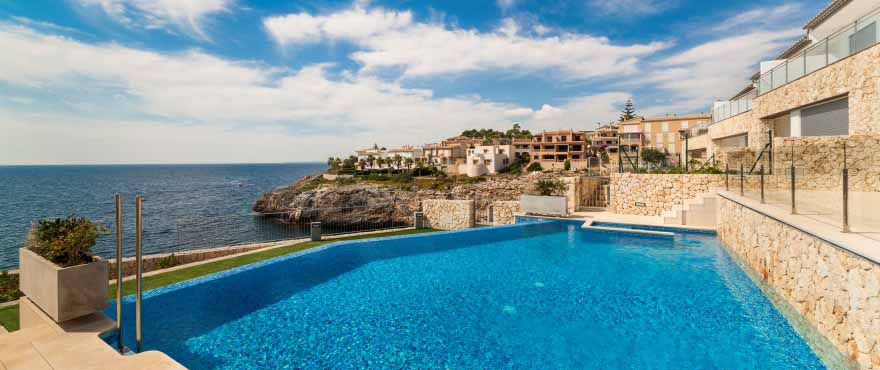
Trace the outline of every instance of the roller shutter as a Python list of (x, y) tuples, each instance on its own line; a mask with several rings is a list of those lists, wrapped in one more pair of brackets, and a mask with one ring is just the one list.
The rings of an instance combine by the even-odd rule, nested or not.
[(849, 135), (848, 108), (848, 99), (841, 99), (823, 104), (803, 109), (801, 113), (801, 132), (802, 136), (820, 136)]

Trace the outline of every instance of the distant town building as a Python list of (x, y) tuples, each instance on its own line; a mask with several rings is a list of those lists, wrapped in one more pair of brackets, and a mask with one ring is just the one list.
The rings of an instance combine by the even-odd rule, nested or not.
[(497, 173), (502, 170), (508, 167), (513, 161), (514, 149), (513, 145), (476, 145), (472, 148), (467, 149), (466, 159), (465, 163), (460, 165), (458, 172), (471, 177)]
[(587, 139), (588, 132), (584, 131), (570, 130), (545, 131), (539, 134), (533, 135), (530, 144), (531, 161), (540, 163), (543, 169), (563, 169), (566, 161), (570, 161), (571, 169), (583, 169), (588, 167), (587, 159), (590, 155)]
[(682, 131), (695, 127), (708, 125), (712, 116), (708, 114), (694, 114), (690, 115), (653, 117), (649, 118), (638, 117), (619, 123), (620, 145), (623, 151), (634, 154), (645, 148), (652, 148), (675, 157), (683, 153), (684, 147)]

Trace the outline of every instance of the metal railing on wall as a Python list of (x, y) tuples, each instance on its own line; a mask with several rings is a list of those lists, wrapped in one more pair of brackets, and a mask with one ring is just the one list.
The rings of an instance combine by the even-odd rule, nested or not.
[(858, 232), (873, 238), (880, 238), (880, 214), (873, 205), (880, 204), (880, 166), (873, 159), (877, 152), (876, 143), (880, 135), (853, 135), (848, 136), (800, 137), (774, 138), (765, 155), (754, 158), (750, 154), (739, 157), (729, 155), (722, 165), (725, 169), (725, 188), (746, 197), (832, 226), (844, 232)]

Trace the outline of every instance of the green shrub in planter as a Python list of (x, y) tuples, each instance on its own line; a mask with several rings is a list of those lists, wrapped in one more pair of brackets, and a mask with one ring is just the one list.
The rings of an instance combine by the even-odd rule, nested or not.
[(19, 289), (19, 276), (16, 274), (9, 274), (7, 270), (2, 270), (0, 273), (0, 303), (2, 303), (16, 300), (24, 295)]
[(62, 267), (68, 267), (88, 263), (93, 261), (91, 250), (100, 234), (107, 232), (106, 228), (85, 218), (79, 218), (72, 215), (65, 218), (58, 218), (51, 220), (42, 220), (31, 227), (26, 240), (26, 247), (46, 259)]
[(536, 190), (540, 195), (545, 196), (552, 196), (557, 195), (562, 193), (566, 190), (566, 186), (561, 180), (555, 179), (539, 179), (534, 185)]
[(530, 172), (542, 171), (542, 166), (537, 162), (533, 162), (527, 167), (527, 171)]

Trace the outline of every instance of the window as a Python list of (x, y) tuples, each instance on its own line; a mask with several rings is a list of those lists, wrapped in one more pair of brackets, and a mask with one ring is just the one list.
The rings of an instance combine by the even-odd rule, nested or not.
[(652, 128), (650, 127), (652, 126), (651, 123), (645, 123), (645, 132), (651, 132)]
[(509, 160), (505, 158), (505, 159), (502, 160), (502, 164), (505, 165), (507, 165), (509, 162)]
[(689, 127), (689, 122), (687, 121), (683, 121), (681, 124), (681, 128), (685, 129)]
[(662, 131), (668, 131), (669, 129), (669, 127), (668, 122), (663, 122), (662, 125)]
[(668, 144), (668, 152), (670, 153), (674, 153), (676, 152), (675, 148), (675, 144)]
[(667, 134), (667, 141), (670, 142), (674, 142), (675, 140), (675, 133), (670, 132), (670, 133)]
[(567, 141), (567, 136), (561, 136), (560, 139), (560, 141), (564, 142)]
[(663, 137), (662, 133), (657, 133), (656, 136), (656, 141), (659, 143), (663, 141)]

